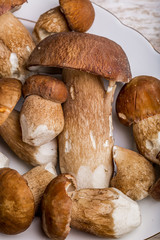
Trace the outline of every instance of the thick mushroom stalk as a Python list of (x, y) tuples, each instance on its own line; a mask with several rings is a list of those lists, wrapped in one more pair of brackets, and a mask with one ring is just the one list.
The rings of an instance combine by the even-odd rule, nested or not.
[(115, 83), (110, 81), (107, 91), (105, 91), (102, 83), (100, 77), (87, 73), (74, 70), (67, 70), (63, 70), (63, 79), (67, 86), (69, 94), (67, 102), (63, 106), (65, 121), (65, 126), (63, 132), (59, 135), (59, 141), (60, 167), (62, 173), (66, 173), (68, 172), (76, 176), (78, 188), (84, 188), (88, 187), (92, 188), (107, 187), (109, 184), (111, 176), (113, 171), (112, 160), (113, 134), (112, 133), (113, 128), (112, 125), (112, 104), (115, 87)]
[(0, 228), (0, 232), (6, 234), (17, 234), (22, 232), (26, 230), (30, 225), (34, 217), (36, 211), (40, 202), (40, 200), (46, 187), (53, 178), (57, 176), (55, 169), (50, 163), (45, 166), (38, 166), (34, 168), (27, 173), (22, 176), (14, 169), (6, 168), (1, 168), (0, 171)]
[[(124, 82), (128, 82), (131, 77), (130, 69), (127, 57), (121, 47), (111, 40), (95, 35), (84, 33), (69, 32), (67, 33), (59, 33), (52, 35), (40, 42), (31, 55), (28, 62), (28, 66), (30, 70), (36, 70), (42, 67), (53, 67), (68, 68), (63, 73), (63, 78), (68, 88), (69, 94), (69, 99), (64, 105), (64, 117), (65, 123), (64, 130), (59, 137), (59, 149), (61, 171), (71, 173), (77, 177), (77, 184), (79, 188), (86, 187), (95, 187), (99, 188), (107, 187), (112, 173), (111, 150), (113, 145), (112, 132), (112, 125), (111, 104), (115, 88), (114, 86), (116, 81)], [(109, 84), (108, 92), (106, 93), (100, 81), (101, 76), (113, 82), (113, 86)]]
[(151, 161), (160, 165), (160, 124), (159, 126), (160, 118), (160, 81), (154, 77), (146, 76), (139, 76), (134, 78), (127, 84), (122, 88), (118, 96), (116, 104), (117, 114), (121, 123), (127, 126), (133, 125), (133, 133), (138, 149), (142, 155)]
[(51, 162), (56, 166), (57, 162), (57, 140), (56, 138), (49, 142), (45, 144), (38, 147), (29, 145), (29, 144), (23, 142), (22, 140), (22, 136), (20, 124), (19, 119), (19, 114), (20, 113), (15, 110), (14, 109), (7, 119), (0, 127), (0, 134), (1, 136), (11, 149), (19, 158), (28, 163), (34, 166), (45, 164)]

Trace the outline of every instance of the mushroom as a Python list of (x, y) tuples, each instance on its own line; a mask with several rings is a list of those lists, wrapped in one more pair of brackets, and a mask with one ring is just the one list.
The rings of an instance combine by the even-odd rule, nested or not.
[(0, 126), (0, 134), (1, 136), (11, 149), (19, 158), (28, 163), (34, 166), (45, 164), (51, 162), (56, 166), (57, 160), (57, 140), (56, 138), (49, 142), (45, 144), (38, 147), (32, 146), (22, 141), (22, 136), (20, 124), (19, 119), (19, 112), (15, 110), (13, 110), (6, 121)]
[(160, 123), (159, 125), (160, 119), (160, 81), (154, 77), (148, 76), (139, 76), (134, 78), (127, 84), (122, 88), (117, 98), (116, 107), (117, 114), (119, 119), (121, 123), (127, 126), (133, 125), (133, 133), (139, 152), (146, 158), (155, 163), (160, 164)]
[(78, 1), (72, 0), (59, 0), (60, 5), (60, 9), (64, 15), (68, 23), (70, 28), (75, 31), (80, 32), (85, 32), (90, 28), (93, 23), (95, 16), (95, 12), (91, 2), (89, 1), (91, 0), (76, 0)]
[(56, 173), (52, 166), (38, 166), (34, 168), (30, 171), (22, 176), (15, 170), (8, 168), (4, 168), (0, 169), (0, 228), (0, 232), (6, 234), (17, 234), (22, 232), (26, 230), (30, 225), (33, 219), (35, 213), (35, 209), (37, 209), (41, 197), (46, 187), (51, 180), (56, 176)]
[(53, 239), (62, 240), (66, 238), (70, 231), (70, 226), (78, 229), (95, 235), (101, 237), (112, 237), (116, 238), (122, 236), (122, 235), (131, 231), (140, 225), (141, 221), (140, 212), (138, 204), (126, 196), (118, 190), (114, 188), (98, 189), (82, 189), (77, 192), (74, 178), (68, 174), (60, 175), (52, 180), (47, 187), (42, 198), (41, 210), (42, 212), (42, 226), (44, 231), (49, 238)]
[(129, 197), (134, 200), (140, 200), (148, 196), (150, 187), (152, 186), (155, 181), (155, 172), (153, 167), (151, 163), (148, 161), (141, 155), (136, 152), (123, 148), (122, 147), (114, 146), (113, 149), (113, 159), (116, 164), (117, 168), (117, 173), (111, 180), (111, 187), (115, 187), (121, 191)]
[(33, 33), (33, 37), (36, 43), (38, 43), (45, 38), (55, 33), (63, 32), (67, 32), (72, 30), (80, 32), (86, 32), (91, 26), (94, 20), (95, 16), (94, 8), (89, 0), (76, 0), (78, 1), (72, 0), (60, 0), (60, 6), (57, 7), (49, 10), (41, 15), (38, 20), (34, 28)]
[(60, 8), (60, 7), (58, 6), (42, 14), (39, 18), (34, 28), (32, 35), (35, 42), (37, 44), (42, 40), (52, 34), (59, 32), (63, 32), (70, 31), (69, 27), (63, 14), (61, 13)]
[(23, 87), (23, 91), (25, 99), (20, 114), (20, 121), (22, 132), (22, 139), (24, 142), (34, 146), (40, 146), (50, 141), (56, 137), (63, 130), (64, 124), (64, 118), (61, 103), (65, 102), (67, 98), (67, 89), (65, 85), (62, 81), (56, 79), (50, 76), (40, 75), (35, 75), (28, 78), (25, 83)]
[(6, 78), (2, 79), (0, 79), (0, 126), (3, 124), (16, 105), (21, 96), (21, 89), (22, 85), (20, 81), (16, 79)]
[[(78, 188), (94, 187), (99, 188), (108, 187), (113, 170), (112, 161), (112, 149), (113, 145), (112, 124), (112, 102), (115, 89), (115, 81), (129, 82), (131, 76), (130, 69), (127, 57), (121, 47), (114, 42), (108, 39), (90, 34), (84, 33), (69, 32), (67, 33), (58, 33), (48, 37), (41, 42), (39, 44), (32, 53), (28, 61), (28, 68), (35, 71), (41, 67), (53, 67), (68, 68), (63, 70), (63, 79), (68, 88), (69, 95), (67, 101), (63, 105), (65, 124), (63, 132), (59, 136), (59, 147), (60, 167), (62, 173), (70, 173), (76, 176)], [(104, 77), (109, 80), (109, 86), (105, 92), (103, 85), (99, 76)]]
[(28, 0), (1, 0), (0, 3), (0, 15), (1, 15), (7, 12), (8, 11), (12, 11), (12, 12), (20, 8), (22, 4), (26, 2)]
[(10, 77), (17, 78), (23, 82), (24, 82), (25, 76), (25, 75), (29, 74), (25, 67), (26, 62), (35, 45), (28, 31), (23, 25), (12, 13), (8, 12), (0, 16), (0, 77)]
[(9, 166), (9, 160), (1, 151), (0, 153), (0, 168), (4, 168)]

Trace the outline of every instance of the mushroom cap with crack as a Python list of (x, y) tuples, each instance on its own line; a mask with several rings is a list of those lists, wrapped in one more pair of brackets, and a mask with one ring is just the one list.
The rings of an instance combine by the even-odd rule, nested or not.
[(95, 16), (95, 12), (91, 2), (88, 0), (61, 0), (59, 1), (60, 5), (60, 8), (66, 19), (71, 29), (78, 32), (86, 32), (91, 26), (94, 20)]
[(139, 76), (134, 78), (128, 83), (129, 84), (124, 85), (119, 94), (117, 98), (116, 104), (116, 108), (117, 114), (121, 123), (127, 126), (128, 126), (139, 121), (155, 115), (160, 113), (160, 81), (157, 79), (153, 77), (149, 76)]
[(4, 79), (0, 79), (0, 125), (2, 125), (4, 121), (8, 118), (9, 114), (11, 113), (21, 96), (21, 87), (22, 85), (20, 81), (16, 79), (10, 78), (2, 78)]
[(30, 95), (38, 95), (44, 98), (45, 99), (53, 101), (58, 103), (62, 103), (66, 101), (67, 100), (67, 96), (68, 94), (67, 89), (64, 83), (61, 81), (53, 77), (45, 75), (34, 75), (26, 79), (26, 80), (23, 86), (23, 93), (24, 97), (26, 97)]
[(13, 11), (14, 9), (18, 7), (19, 8), (22, 4), (26, 2), (28, 0), (0, 0), (0, 16), (5, 13), (11, 10)]
[(100, 36), (92, 35), (94, 34), (71, 32), (67, 32), (63, 33), (59, 33), (49, 36), (39, 43), (33, 51), (28, 60), (28, 69), (32, 71), (37, 71), (41, 67), (69, 68), (83, 71), (97, 75), (101, 76), (110, 80), (123, 82), (127, 82), (131, 79), (131, 75), (129, 63), (126, 55), (122, 48), (117, 44), (111, 40)]
[(26, 180), (15, 170), (8, 168), (4, 168), (0, 169), (0, 207), (0, 232), (2, 233), (11, 235), (12, 234), (17, 234), (22, 232), (26, 230), (30, 225), (33, 219), (35, 211), (34, 201), (33, 196), (30, 189), (27, 184)]
[(61, 240), (66, 238), (70, 231), (71, 213), (72, 203), (71, 196), (75, 190), (76, 188), (76, 183), (74, 177), (68, 174), (62, 174), (52, 180), (47, 187), (43, 196), (42, 201), (41, 207), (42, 213), (42, 226), (44, 231), (49, 238), (54, 239)]

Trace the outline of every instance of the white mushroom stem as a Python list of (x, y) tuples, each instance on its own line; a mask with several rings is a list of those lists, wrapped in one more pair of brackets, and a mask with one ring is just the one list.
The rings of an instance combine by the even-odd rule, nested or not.
[(59, 136), (59, 151), (61, 172), (73, 174), (76, 178), (78, 188), (103, 188), (108, 187), (113, 170), (112, 161), (112, 154), (113, 140), (112, 129), (113, 131), (112, 122), (112, 103), (115, 90), (115, 82), (109, 82), (109, 86), (107, 91), (105, 91), (100, 78), (94, 75), (74, 70), (65, 69), (63, 72), (63, 79), (67, 86), (69, 94), (68, 99), (63, 106), (65, 122), (65, 126), (63, 131)]
[(0, 126), (0, 134), (4, 140), (15, 153), (19, 158), (30, 164), (34, 166), (39, 165), (45, 164), (49, 162), (52, 162), (55, 166), (57, 162), (57, 139), (55, 139), (50, 142), (45, 144), (38, 147), (31, 146), (27, 144), (22, 141), (22, 137), (20, 125), (19, 120), (19, 114), (17, 111), (13, 110), (6, 121)]
[(117, 189), (113, 188), (109, 188), (107, 189), (82, 189), (76, 192), (73, 198), (71, 222), (71, 226), (83, 231), (85, 231), (101, 237), (112, 237), (116, 238), (121, 236), (133, 230), (140, 225), (141, 221), (140, 210), (138, 204), (134, 201), (129, 198)]
[(36, 211), (38, 207), (42, 196), (47, 186), (53, 178), (55, 178), (57, 175), (54, 165), (51, 163), (49, 163), (44, 165), (35, 167), (23, 175), (23, 176), (26, 180), (28, 183), (29, 188), (30, 188), (34, 198), (35, 206)]
[(0, 152), (0, 168), (8, 167), (9, 165), (9, 160), (4, 154)]

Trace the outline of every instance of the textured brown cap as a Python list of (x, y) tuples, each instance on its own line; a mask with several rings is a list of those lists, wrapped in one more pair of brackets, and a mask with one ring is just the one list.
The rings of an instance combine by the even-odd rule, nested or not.
[(111, 80), (123, 82), (128, 82), (131, 77), (130, 66), (127, 57), (125, 53), (119, 45), (112, 41), (108, 39), (103, 37), (85, 33), (67, 32), (65, 33), (59, 33), (52, 35), (48, 37), (38, 44), (30, 56), (28, 62), (28, 66), (29, 70), (37, 70), (41, 66), (45, 67), (49, 67), (70, 68), (88, 72), (97, 75), (107, 78)]
[(64, 14), (66, 18), (71, 29), (78, 32), (86, 32), (91, 26), (94, 20), (95, 16), (95, 12), (93, 7), (90, 1), (88, 0), (60, 0), (59, 3), (60, 1), (61, 10)]
[(117, 114), (121, 123), (128, 126), (130, 125), (134, 122), (138, 122), (138, 121), (149, 117), (160, 113), (160, 81), (157, 79), (153, 77), (149, 76), (139, 76), (134, 78), (128, 83), (129, 84), (124, 85), (119, 94), (117, 98), (116, 104), (116, 108)]
[(1, 15), (7, 12), (8, 11), (12, 10), (16, 7), (19, 7), (28, 0), (0, 0), (0, 15)]
[(6, 234), (16, 234), (20, 233), (24, 231), (28, 228), (32, 221), (34, 216), (34, 201), (33, 196), (27, 184), (26, 180), (15, 170), (7, 168), (2, 168), (4, 169), (0, 169), (0, 232)]
[(160, 201), (160, 178), (155, 182), (157, 183), (154, 183), (149, 192), (150, 196), (156, 200)]
[(0, 125), (4, 124), (3, 123), (8, 117), (11, 112), (14, 108), (21, 96), (21, 87), (22, 85), (20, 81), (16, 79), (8, 78), (3, 78), (5, 79), (0, 79)]
[(43, 196), (42, 201), (41, 210), (42, 208), (42, 226), (46, 234), (49, 238), (54, 239), (61, 240), (66, 238), (70, 231), (71, 214), (72, 202), (70, 194), (71, 193), (76, 189), (75, 181), (74, 177), (68, 174), (62, 174), (57, 177), (53, 179), (47, 187)]
[(57, 79), (50, 76), (44, 75), (34, 75), (26, 79), (24, 86), (23, 84), (23, 91), (24, 97), (26, 97), (30, 95), (38, 95), (44, 98), (45, 99), (53, 101), (58, 103), (62, 103), (66, 101), (67, 99), (68, 92), (65, 84), (61, 81)]

